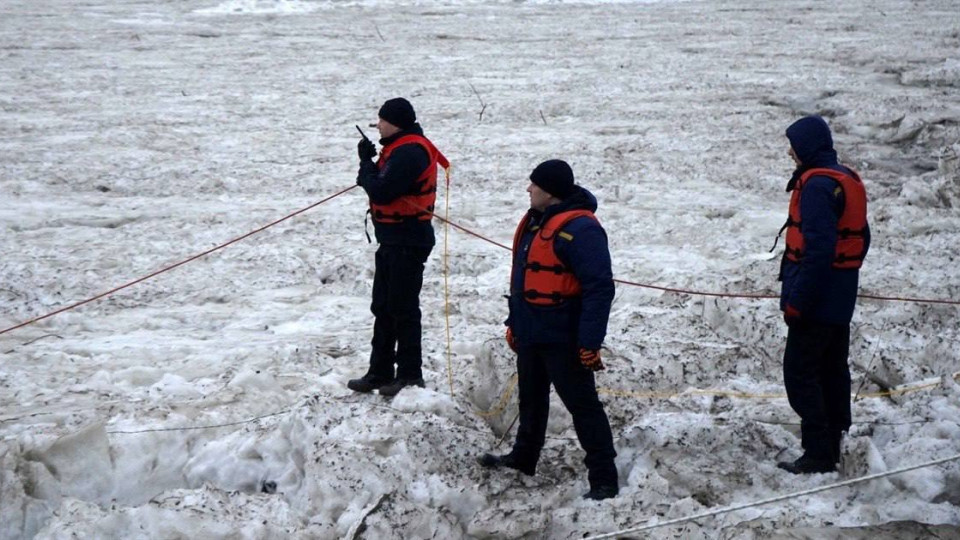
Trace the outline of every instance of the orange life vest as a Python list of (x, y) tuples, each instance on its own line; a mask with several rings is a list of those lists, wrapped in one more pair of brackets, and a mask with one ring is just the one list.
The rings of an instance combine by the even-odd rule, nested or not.
[(428, 154), (429, 164), (416, 180), (415, 191), (401, 196), (387, 204), (380, 204), (370, 203), (371, 214), (375, 222), (388, 223), (400, 223), (407, 220), (430, 221), (434, 210), (437, 186), (437, 164), (445, 169), (449, 168), (449, 161), (428, 139), (420, 135), (409, 134), (400, 137), (383, 148), (377, 163), (378, 169), (382, 169), (394, 150), (402, 145), (411, 144), (417, 144), (424, 148)]
[(832, 267), (839, 269), (857, 269), (861, 267), (865, 254), (865, 235), (867, 227), (867, 199), (864, 185), (858, 174), (854, 171), (849, 175), (839, 171), (827, 168), (815, 168), (807, 171), (801, 176), (791, 196), (787, 223), (786, 246), (785, 258), (793, 262), (798, 262), (803, 258), (804, 242), (801, 230), (802, 220), (800, 209), (800, 202), (803, 187), (810, 176), (827, 176), (837, 181), (844, 194), (844, 207), (837, 223), (837, 241)]
[[(579, 296), (581, 292), (581, 286), (571, 269), (558, 258), (554, 250), (554, 240), (558, 234), (565, 235), (561, 230), (569, 221), (582, 216), (587, 216), (597, 221), (593, 213), (586, 210), (572, 210), (554, 215), (541, 227), (534, 228), (534, 236), (524, 263), (524, 285), (523, 296), (530, 303), (543, 306), (552, 306), (560, 304), (568, 298)], [(529, 214), (521, 221), (515, 233), (513, 245), (514, 254), (518, 251), (520, 241), (529, 224)]]

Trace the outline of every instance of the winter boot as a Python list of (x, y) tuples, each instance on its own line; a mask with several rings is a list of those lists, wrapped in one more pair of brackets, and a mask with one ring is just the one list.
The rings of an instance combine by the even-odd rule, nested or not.
[(515, 457), (513, 453), (499, 456), (487, 453), (476, 459), (482, 467), (489, 468), (497, 468), (504, 467), (514, 469), (519, 471), (526, 475), (531, 476), (535, 475), (536, 464), (523, 463)]
[(392, 397), (396, 395), (404, 388), (410, 386), (425, 387), (425, 382), (421, 377), (416, 379), (397, 379), (390, 383), (383, 386), (379, 389), (379, 395), (387, 397)]
[(347, 384), (347, 387), (355, 392), (368, 393), (374, 390), (385, 386), (393, 382), (393, 379), (389, 379), (370, 374), (369, 373), (360, 378), (349, 380)]
[(590, 491), (583, 495), (584, 499), (597, 501), (615, 497), (619, 494), (619, 490), (617, 485), (599, 485), (591, 487)]
[(803, 456), (792, 462), (779, 462), (776, 466), (793, 474), (829, 473), (836, 471), (836, 464), (830, 459), (810, 458), (806, 452)]

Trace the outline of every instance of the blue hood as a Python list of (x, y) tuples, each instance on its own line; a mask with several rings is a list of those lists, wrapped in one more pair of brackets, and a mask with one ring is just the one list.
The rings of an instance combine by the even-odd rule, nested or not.
[(795, 122), (787, 128), (786, 135), (795, 153), (802, 163), (803, 168), (830, 166), (837, 164), (837, 155), (833, 147), (832, 135), (826, 122), (820, 116), (807, 116)]

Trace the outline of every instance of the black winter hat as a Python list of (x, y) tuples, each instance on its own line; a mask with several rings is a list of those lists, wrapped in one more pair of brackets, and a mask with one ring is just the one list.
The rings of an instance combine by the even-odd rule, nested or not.
[(551, 195), (560, 199), (564, 199), (573, 193), (574, 189), (574, 176), (571, 167), (564, 161), (556, 159), (552, 159), (543, 162), (534, 169), (530, 176), (530, 180), (536, 185)]
[(414, 126), (416, 122), (416, 117), (415, 112), (411, 104), (405, 98), (397, 97), (386, 101), (379, 110), (378, 115), (380, 118), (401, 129), (408, 129)]

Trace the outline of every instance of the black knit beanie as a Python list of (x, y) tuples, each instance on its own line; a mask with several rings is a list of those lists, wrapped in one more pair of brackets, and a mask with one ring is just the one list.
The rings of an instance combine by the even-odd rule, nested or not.
[(411, 104), (405, 98), (397, 97), (386, 101), (379, 110), (378, 115), (380, 118), (401, 129), (405, 130), (413, 127), (416, 122), (416, 117), (415, 112)]
[(556, 159), (552, 159), (539, 164), (533, 171), (530, 176), (530, 180), (536, 185), (551, 195), (559, 199), (564, 199), (573, 193), (574, 189), (574, 176), (571, 167), (564, 161)]

